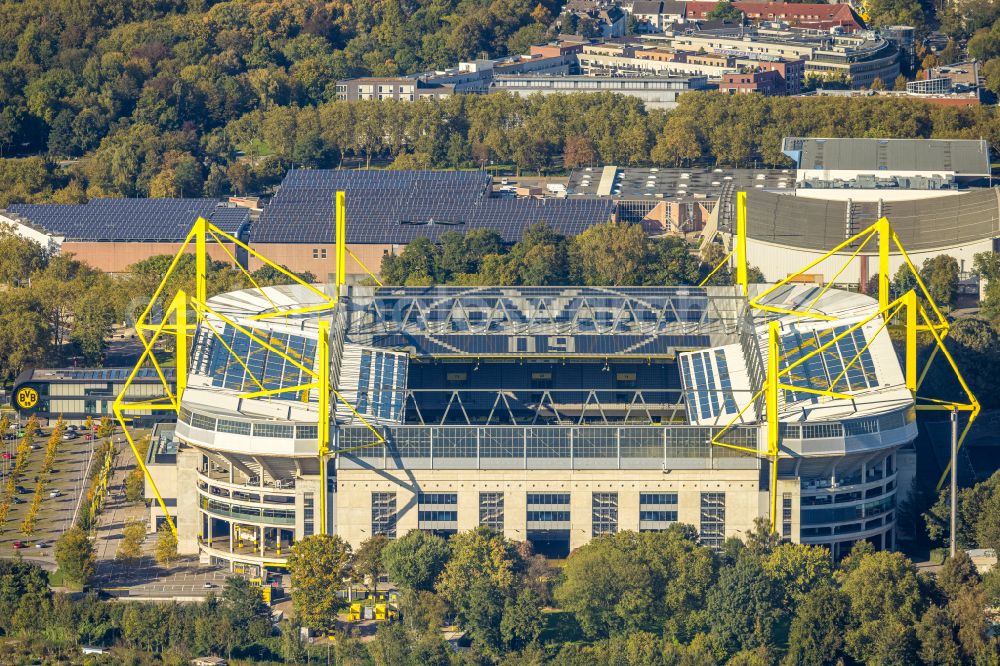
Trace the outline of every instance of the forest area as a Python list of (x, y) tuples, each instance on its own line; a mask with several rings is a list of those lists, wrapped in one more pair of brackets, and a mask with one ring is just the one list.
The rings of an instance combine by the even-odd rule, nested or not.
[[(601, 94), (522, 99), (503, 94), (457, 96), (440, 100), (337, 102), (336, 80), (361, 75), (397, 75), (454, 65), (462, 59), (518, 53), (550, 34), (560, 7), (555, 3), (509, 0), (327, 2), (320, 0), (294, 0), (278, 3), (257, 0), (53, 1), (0, 2), (0, 17), (9, 28), (0, 38), (0, 207), (13, 202), (82, 202), (94, 197), (185, 196), (267, 193), (291, 167), (315, 168), (374, 164), (402, 168), (498, 168), (544, 172), (592, 164), (671, 166), (789, 166), (779, 147), (783, 136), (985, 138), (1000, 149), (1000, 132), (994, 107), (940, 108), (917, 101), (871, 97), (860, 99), (731, 98), (713, 93), (688, 93), (675, 111), (646, 110), (637, 99)], [(953, 10), (969, 13), (941, 23), (957, 40), (971, 36), (969, 51), (990, 62), (1000, 51), (1000, 39), (992, 36), (992, 3), (968, 2)], [(877, 0), (872, 23), (928, 22), (928, 13), (915, 18), (914, 0)]]
[[(52, 593), (43, 570), (25, 562), (0, 560), (0, 647), (13, 663), (71, 663), (79, 645), (101, 645), (113, 652), (92, 658), (91, 664), (187, 664), (192, 657), (218, 654), (240, 664), (303, 664), (309, 661), (347, 666), (519, 666), (612, 664), (616, 666), (771, 666), (992, 664), (1000, 657), (1000, 646), (982, 609), (1000, 602), (1000, 569), (981, 576), (964, 551), (946, 561), (937, 575), (922, 574), (903, 553), (877, 552), (863, 540), (837, 565), (824, 547), (781, 542), (764, 520), (740, 538), (731, 537), (717, 551), (698, 544), (696, 528), (678, 524), (662, 532), (623, 532), (601, 536), (574, 551), (560, 567), (486, 526), (445, 539), (417, 529), (394, 541), (377, 534), (354, 550), (337, 536), (315, 535), (296, 542), (289, 557), (294, 618), (276, 622), (257, 589), (244, 578), (229, 577), (219, 596), (202, 603), (116, 603), (91, 594)], [(350, 582), (373, 592), (384, 575), (397, 584), (402, 621), (381, 624), (371, 638), (350, 637), (334, 619), (344, 603), (335, 594)], [(454, 623), (466, 633), (467, 648), (455, 651), (445, 642), (441, 629)], [(303, 625), (334, 634), (334, 642), (305, 643), (299, 631)], [(92, 557), (92, 547), (84, 535), (60, 565)], [(988, 521), (992, 544), (999, 533), (996, 512)], [(995, 480), (987, 491), (990, 503), (998, 500)]]

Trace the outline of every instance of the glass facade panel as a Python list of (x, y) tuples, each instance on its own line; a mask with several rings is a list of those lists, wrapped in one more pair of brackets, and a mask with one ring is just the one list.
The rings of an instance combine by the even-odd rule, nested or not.
[(717, 492), (702, 492), (700, 498), (701, 509), (700, 514), (700, 540), (703, 545), (714, 548), (720, 548), (725, 538), (725, 493)]
[(371, 527), (373, 535), (382, 534), (390, 538), (396, 538), (396, 527), (397, 517), (396, 513), (397, 503), (395, 492), (372, 492), (372, 523)]
[(615, 534), (618, 529), (618, 493), (612, 492), (600, 492), (592, 494), (592, 533), (594, 537), (606, 534)]
[(495, 530), (503, 532), (504, 526), (504, 496), (503, 492), (479, 492), (479, 524), (487, 526)]

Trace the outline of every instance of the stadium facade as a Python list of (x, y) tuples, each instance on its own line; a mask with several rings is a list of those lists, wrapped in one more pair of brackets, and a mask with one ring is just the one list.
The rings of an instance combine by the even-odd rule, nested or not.
[[(187, 370), (175, 432), (153, 445), (145, 464), (165, 501), (151, 510), (154, 522), (165, 507), (176, 521), (181, 553), (198, 553), (204, 561), (245, 571), (282, 566), (293, 541), (321, 532), (338, 534), (355, 546), (375, 533), (398, 537), (415, 528), (446, 535), (486, 524), (549, 555), (562, 556), (598, 535), (624, 530), (662, 530), (675, 523), (691, 524), (710, 547), (746, 532), (777, 502), (776, 529), (787, 540), (828, 546), (839, 557), (860, 539), (890, 550), (895, 544), (897, 496), (913, 474), (914, 402), (874, 299), (855, 293), (792, 284), (766, 294), (769, 308), (795, 311), (810, 303), (813, 317), (783, 315), (750, 306), (765, 288), (711, 287), (350, 287), (289, 285), (228, 293), (208, 299), (187, 351)], [(762, 391), (772, 331), (777, 330), (787, 389), (776, 392), (781, 448), (769, 459)], [(325, 400), (309, 378), (329, 362), (330, 457), (317, 456)]]

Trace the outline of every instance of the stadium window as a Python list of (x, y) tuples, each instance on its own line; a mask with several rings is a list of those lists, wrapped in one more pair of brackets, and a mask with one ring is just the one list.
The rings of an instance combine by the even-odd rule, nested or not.
[(786, 540), (791, 540), (792, 522), (792, 497), (790, 493), (783, 493), (782, 502), (782, 538)]
[(725, 493), (711, 492), (702, 492), (701, 496), (700, 529), (700, 540), (703, 545), (714, 548), (720, 548), (725, 538)]
[(313, 493), (303, 493), (303, 536), (306, 537), (311, 536), (315, 533), (314, 528), (314, 498)]
[(618, 528), (618, 492), (600, 492), (592, 494), (592, 535), (596, 537), (601, 535), (617, 533)]
[(383, 534), (391, 539), (396, 537), (396, 492), (372, 492), (372, 518), (371, 523), (372, 535)]
[(503, 492), (479, 492), (479, 523), (498, 531), (503, 531), (504, 527), (504, 496)]

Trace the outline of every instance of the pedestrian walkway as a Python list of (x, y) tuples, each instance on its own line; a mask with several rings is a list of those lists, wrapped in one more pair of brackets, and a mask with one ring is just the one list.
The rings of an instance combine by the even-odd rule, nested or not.
[(124, 481), (135, 465), (131, 452), (125, 449), (109, 481), (110, 496), (106, 500), (95, 531), (96, 571), (92, 584), (116, 594), (149, 598), (201, 597), (220, 592), (225, 580), (230, 574), (227, 570), (200, 564), (198, 557), (183, 557), (170, 567), (159, 565), (154, 556), (158, 535), (150, 532), (143, 547), (144, 555), (138, 561), (126, 562), (114, 559), (123, 538), (123, 529), (128, 522), (138, 520), (149, 523), (149, 511), (145, 503), (128, 503), (125, 498)]

